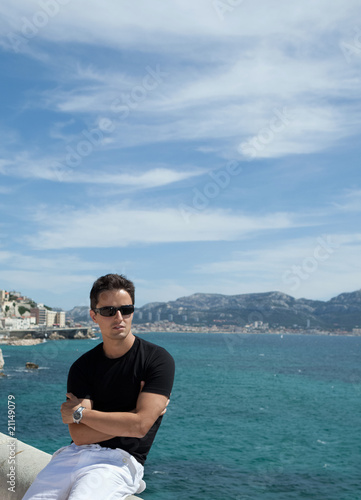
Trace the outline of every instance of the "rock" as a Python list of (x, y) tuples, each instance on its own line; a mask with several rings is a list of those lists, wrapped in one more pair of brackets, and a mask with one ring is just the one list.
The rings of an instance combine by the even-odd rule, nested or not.
[(1, 339), (0, 338), (0, 343), (8, 345), (25, 346), (34, 345), (38, 344), (43, 343), (43, 339), (32, 339), (34, 338), (28, 339), (17, 339), (9, 337)]
[(1, 348), (0, 351), (0, 369), (3, 369), (5, 363), (4, 360)]
[(85, 335), (80, 331), (79, 331), (74, 335), (74, 339), (83, 339), (87, 338), (86, 335)]
[(36, 364), (31, 362), (27, 362), (26, 364), (26, 368), (29, 369), (38, 369), (39, 367), (40, 366)]
[(56, 332), (52, 332), (54, 333), (50, 334), (49, 339), (52, 340), (64, 340), (66, 337)]

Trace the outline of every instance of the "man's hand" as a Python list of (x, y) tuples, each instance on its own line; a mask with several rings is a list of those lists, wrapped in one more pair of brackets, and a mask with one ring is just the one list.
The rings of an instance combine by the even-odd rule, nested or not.
[(64, 424), (69, 424), (73, 423), (73, 415), (74, 411), (78, 409), (81, 405), (81, 401), (75, 396), (71, 393), (67, 393), (66, 396), (67, 396), (67, 400), (61, 406), (61, 408), (62, 420)]

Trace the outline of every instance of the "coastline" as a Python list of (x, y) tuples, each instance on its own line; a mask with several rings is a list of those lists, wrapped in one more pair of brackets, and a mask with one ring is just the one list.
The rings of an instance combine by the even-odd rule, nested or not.
[[(330, 336), (361, 337), (361, 329), (354, 329), (351, 331), (338, 329), (336, 330), (325, 330), (318, 328), (306, 328), (295, 325), (292, 327), (287, 327), (283, 326), (271, 327), (267, 324), (259, 323), (241, 326), (229, 324), (215, 324), (211, 326), (201, 325), (198, 326), (194, 325), (181, 324), (166, 320), (132, 324), (132, 332), (135, 334), (145, 334), (154, 332), (175, 334), (180, 333), (200, 334), (198, 333), (211, 334), (254, 335), (277, 335), (283, 337), (283, 335), (301, 335)], [(94, 339), (102, 334), (90, 324), (85, 322), (76, 326), (61, 328), (57, 327), (42, 329), (32, 329), (14, 330), (6, 329), (0, 330), (0, 345), (25, 346), (30, 346), (40, 344), (51, 340)]]
[(276, 328), (264, 327), (240, 327), (235, 325), (217, 326), (215, 325), (211, 327), (203, 326), (195, 327), (197, 326), (184, 325), (163, 321), (140, 324), (132, 324), (132, 332), (136, 334), (143, 334), (154, 332), (181, 333), (204, 333), (208, 334), (212, 333), (229, 334), (236, 334), (257, 335), (261, 334), (278, 335), (307, 335), (330, 336), (339, 336), (360, 337), (361, 334), (353, 333), (352, 331), (340, 330), (323, 330), (312, 328), (290, 328), (282, 327)]
[[(350, 332), (336, 332), (326, 331), (304, 330), (272, 330), (274, 329), (262, 330), (238, 329), (233, 331), (216, 328), (202, 328), (182, 327), (178, 325), (179, 328), (173, 329), (163, 328), (154, 325), (153, 327), (142, 328), (132, 327), (132, 332), (135, 334), (162, 333), (166, 333), (175, 334), (179, 333), (202, 334), (214, 334), (237, 335), (277, 335), (281, 337), (285, 335), (289, 335), (320, 336), (325, 337), (329, 336), (356, 337), (361, 337), (361, 335)], [(0, 345), (21, 346), (31, 346), (41, 344), (49, 341), (64, 340), (77, 340), (96, 339), (98, 335), (88, 336), (78, 336), (70, 337), (58, 336), (35, 338), (19, 338), (12, 335), (0, 338)]]

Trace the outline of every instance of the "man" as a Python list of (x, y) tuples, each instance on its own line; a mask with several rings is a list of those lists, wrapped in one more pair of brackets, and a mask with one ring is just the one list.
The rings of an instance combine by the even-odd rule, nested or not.
[(124, 499), (129, 495), (142, 492), (145, 488), (143, 477), (143, 466), (168, 404), (174, 377), (174, 360), (166, 350), (154, 344), (134, 336), (131, 331), (134, 308), (134, 284), (122, 275), (108, 274), (95, 281), (90, 294), (91, 309), (90, 316), (100, 327), (103, 342), (83, 355), (71, 366), (68, 377), (67, 400), (61, 405), (62, 421), (69, 426), (72, 444), (57, 451), (48, 465), (39, 474), (22, 500), (87, 500), (92, 499), (103, 500)]

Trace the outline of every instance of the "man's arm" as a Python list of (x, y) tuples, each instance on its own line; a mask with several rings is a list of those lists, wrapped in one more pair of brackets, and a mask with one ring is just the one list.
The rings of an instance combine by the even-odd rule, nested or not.
[[(73, 420), (72, 417), (73, 413), (81, 404), (80, 400), (70, 393), (67, 394), (68, 400), (62, 405), (61, 409), (63, 422), (69, 424), (69, 429), (75, 444), (89, 444), (89, 436), (97, 436), (104, 437), (92, 442), (98, 442), (116, 436), (141, 438), (145, 436), (159, 416), (164, 414), (169, 400), (166, 396), (152, 393), (141, 392), (138, 398), (136, 407), (133, 412), (103, 412), (95, 410), (84, 404), (86, 408), (83, 412), (82, 422), (83, 426), (80, 430), (74, 429), (74, 425), (80, 428), (81, 424), (72, 424)], [(84, 438), (87, 442), (82, 442)]]
[[(115, 436), (105, 433), (99, 432), (93, 429), (82, 423), (77, 424), (75, 423), (69, 423), (68, 427), (70, 435), (72, 439), (76, 445), (81, 445), (98, 443), (115, 437)], [(88, 399), (79, 400), (80, 405), (88, 409), (92, 409), (93, 405), (92, 401)]]
[[(98, 443), (112, 438), (116, 436), (141, 438), (145, 436), (154, 423), (160, 415), (164, 415), (166, 411), (169, 400), (166, 396), (144, 392), (139, 394), (136, 408), (131, 412), (104, 412), (93, 410), (91, 401), (86, 399), (80, 400), (71, 393), (67, 394), (68, 400), (62, 404), (61, 410), (63, 422), (69, 424), (69, 431), (74, 443), (78, 445)], [(80, 424), (71, 423), (73, 420), (73, 412), (80, 406), (84, 406), (83, 416)]]

